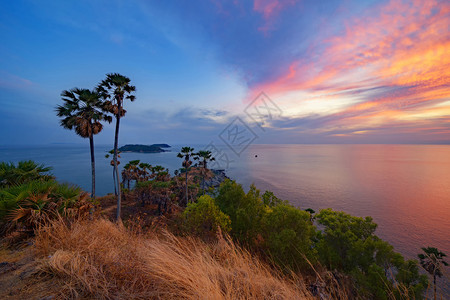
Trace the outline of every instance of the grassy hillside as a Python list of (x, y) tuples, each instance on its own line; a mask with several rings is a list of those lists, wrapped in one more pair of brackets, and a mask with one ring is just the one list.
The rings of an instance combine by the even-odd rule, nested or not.
[(232, 241), (221, 236), (214, 242), (207, 243), (191, 237), (177, 237), (167, 231), (156, 232), (152, 231), (144, 235), (131, 231), (122, 225), (103, 219), (77, 221), (70, 224), (61, 219), (39, 228), (33, 241), (34, 245), (18, 251), (2, 251), (0, 260), (16, 258), (15, 266), (22, 264), (31, 276), (25, 278), (26, 288), (19, 272), (11, 271), (9, 277), (0, 276), (0, 299), (21, 299), (30, 298), (39, 299), (50, 295), (63, 299), (71, 298), (94, 299), (226, 299), (313, 299), (301, 277), (295, 276), (286, 277), (275, 271), (252, 255), (236, 246)]

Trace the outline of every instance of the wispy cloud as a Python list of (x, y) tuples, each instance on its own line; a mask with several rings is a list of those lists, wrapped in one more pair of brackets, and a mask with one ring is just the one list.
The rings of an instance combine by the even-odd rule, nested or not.
[(290, 6), (292, 6), (299, 1), (295, 0), (254, 0), (253, 8), (255, 12), (261, 13), (265, 21), (265, 23), (257, 29), (267, 34), (272, 29), (276, 21), (278, 16), (282, 10), (286, 9)]
[(29, 80), (5, 71), (0, 70), (0, 88), (11, 89), (26, 89), (37, 86), (37, 85), (30, 80)]

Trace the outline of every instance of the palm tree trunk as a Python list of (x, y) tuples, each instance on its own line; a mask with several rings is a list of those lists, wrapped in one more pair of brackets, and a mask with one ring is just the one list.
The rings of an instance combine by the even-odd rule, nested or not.
[(91, 162), (92, 180), (92, 187), (91, 198), (94, 199), (95, 199), (95, 162), (94, 147), (93, 134), (90, 134), (89, 140), (90, 142), (90, 146)]
[(206, 194), (205, 193), (205, 182), (206, 168), (204, 168), (202, 174), (202, 181), (201, 185), (202, 191), (202, 195)]
[(113, 157), (114, 169), (116, 178), (117, 186), (117, 210), (116, 219), (118, 222), (121, 218), (121, 192), (118, 166), (117, 162), (118, 150), (118, 137), (119, 133), (120, 115), (121, 108), (119, 103), (118, 110), (118, 114), (116, 117), (115, 139), (114, 144), (114, 153)]
[(207, 173), (207, 162), (205, 158), (203, 162), (204, 172), (202, 178), (202, 195), (206, 194), (205, 193), (205, 176)]
[(112, 173), (114, 186), (114, 193), (116, 197), (117, 195), (117, 186), (116, 188), (117, 184), (116, 184), (115, 169), (113, 165), (113, 169)]
[(186, 198), (185, 203), (187, 208), (188, 200), (188, 172), (186, 167)]
[(205, 178), (203, 177), (205, 177), (203, 174), (202, 179), (202, 195), (206, 194), (205, 193)]
[(436, 276), (434, 273), (434, 300), (436, 300), (437, 293), (436, 290)]

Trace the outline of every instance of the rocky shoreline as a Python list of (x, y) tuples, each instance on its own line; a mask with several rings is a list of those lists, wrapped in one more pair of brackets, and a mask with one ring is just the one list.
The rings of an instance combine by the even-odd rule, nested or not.
[(213, 171), (214, 176), (208, 180), (205, 181), (205, 187), (207, 188), (212, 187), (216, 188), (220, 186), (220, 184), (226, 180), (226, 179), (230, 179), (226, 174), (224, 169), (211, 169), (212, 173)]

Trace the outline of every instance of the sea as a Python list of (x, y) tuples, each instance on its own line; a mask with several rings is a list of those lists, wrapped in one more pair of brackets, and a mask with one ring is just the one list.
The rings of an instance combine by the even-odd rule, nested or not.
[[(317, 212), (321, 209), (332, 208), (360, 217), (371, 216), (378, 225), (376, 234), (394, 246), (395, 250), (408, 258), (416, 258), (422, 247), (435, 247), (450, 256), (450, 145), (257, 145), (253, 144), (236, 152), (224, 145), (214, 146), (216, 161), (209, 164), (211, 168), (225, 169), (227, 175), (243, 185), (246, 191), (252, 183), (261, 191), (270, 190), (278, 197), (302, 209), (311, 208)], [(89, 145), (84, 145), (6, 146), (0, 146), (0, 161), (16, 162), (30, 159), (54, 168), (52, 172), (60, 182), (68, 182), (79, 186), (89, 192), (91, 188), (91, 175)], [(182, 145), (172, 145), (168, 152), (158, 153), (121, 153), (119, 161), (123, 167), (128, 161), (136, 159), (155, 165), (162, 165), (172, 171), (181, 168), (181, 159), (176, 156)], [(113, 148), (107, 145), (100, 145), (95, 147), (96, 163), (96, 187), (97, 195), (105, 195), (114, 191), (110, 158), (105, 158), (106, 153)], [(441, 280), (446, 294), (450, 295), (449, 280)], [(207, 149), (212, 150), (211, 145), (191, 145), (197, 150)], [(446, 271), (448, 277), (450, 273), (450, 266)]]

